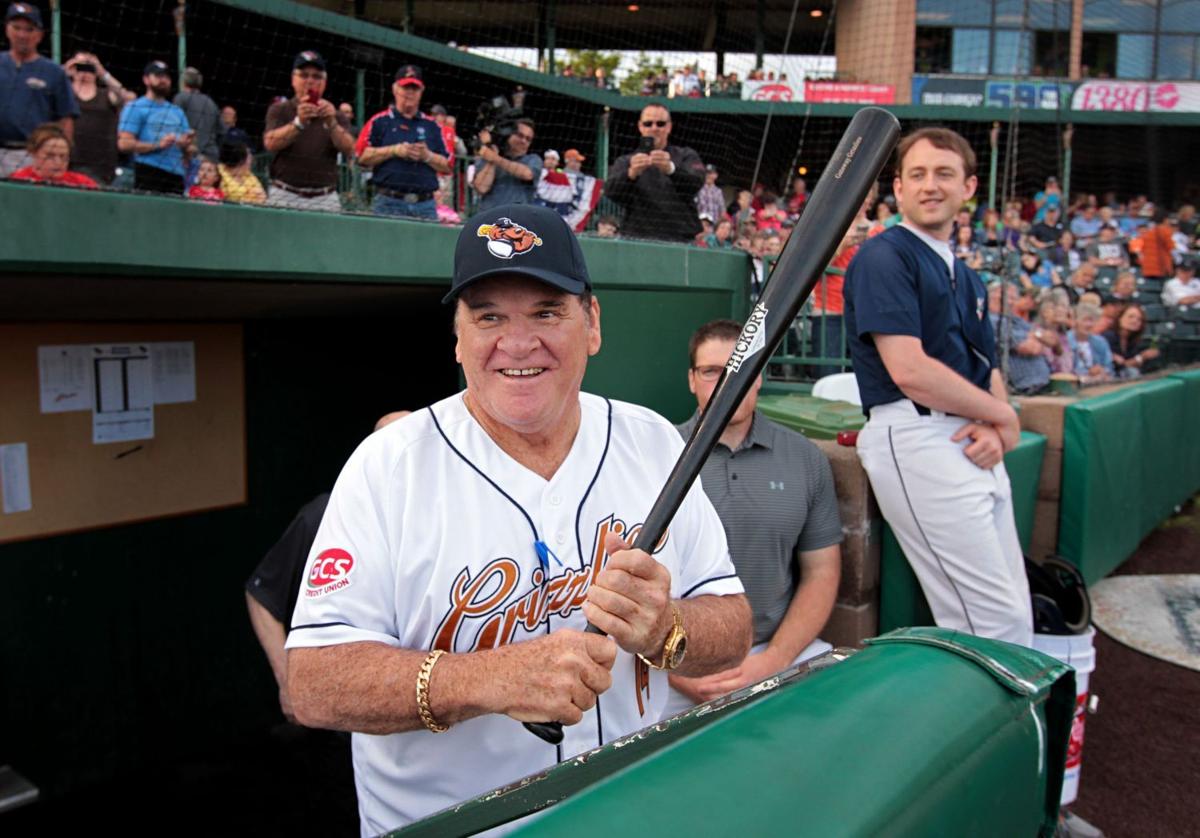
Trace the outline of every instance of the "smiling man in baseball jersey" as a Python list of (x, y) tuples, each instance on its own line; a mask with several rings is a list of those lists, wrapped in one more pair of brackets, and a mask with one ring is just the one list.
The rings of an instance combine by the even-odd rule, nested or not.
[(1002, 456), (1019, 441), (1020, 428), (996, 361), (995, 344), (987, 309), (987, 292), (978, 275), (954, 256), (949, 242), (955, 216), (976, 188), (975, 155), (962, 136), (943, 128), (923, 128), (900, 140), (893, 188), (905, 221), (864, 243), (847, 270), (844, 293), (847, 334), (867, 423), (858, 436), (857, 449), (882, 512), (915, 572), (938, 625), (1029, 646), (1033, 631), (1030, 594), (1013, 513), (1011, 487)]
[[(450, 302), (455, 305), (456, 354), (468, 388), (371, 436), (354, 453), (337, 481), (310, 556), (308, 573), (289, 634), (289, 684), (296, 715), (304, 724), (351, 730), (363, 834), (389, 830), (658, 721), (667, 701), (667, 668), (692, 677), (726, 669), (744, 658), (750, 642), (750, 611), (731, 563), (720, 521), (697, 482), (685, 499), (653, 557), (629, 547), (684, 444), (671, 424), (646, 409), (579, 392), (587, 360), (601, 349), (600, 314), (578, 243), (563, 219), (548, 208), (511, 205), (474, 216), (458, 238)], [(518, 721), (560, 721), (566, 725), (564, 742), (556, 748), (529, 734)], [(611, 637), (583, 633), (588, 619)]]

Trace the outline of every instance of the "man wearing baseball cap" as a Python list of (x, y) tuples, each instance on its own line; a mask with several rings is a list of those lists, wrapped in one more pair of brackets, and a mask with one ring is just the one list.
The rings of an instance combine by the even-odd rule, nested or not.
[(374, 189), (373, 209), (376, 214), (437, 221), (437, 212), (434, 194), (438, 188), (438, 175), (451, 172), (441, 129), (434, 121), (427, 118), (419, 109), (424, 87), (422, 70), (415, 65), (407, 64), (398, 69), (392, 88), (394, 104), (376, 114), (363, 126), (355, 146), (359, 164), (373, 170), (372, 182)]
[[(667, 699), (667, 670), (695, 677), (739, 663), (749, 646), (750, 612), (732, 565), (720, 521), (698, 484), (686, 495), (656, 556), (629, 547), (684, 444), (670, 423), (647, 409), (580, 392), (587, 361), (601, 346), (600, 311), (579, 245), (565, 221), (548, 208), (506, 204), (469, 219), (457, 241), (453, 282), (445, 300), (454, 306), (455, 351), (467, 388), (370, 436), (352, 456), (336, 483), (310, 554), (309, 572), (287, 636), (289, 685), (294, 711), (302, 724), (351, 730), (363, 835), (385, 832), (659, 721)], [(564, 722), (563, 744), (553, 747), (522, 728), (522, 721)], [(609, 635), (583, 633), (588, 620)]]
[(8, 5), (5, 18), (5, 30), (9, 48), (7, 52), (0, 54), (0, 179), (31, 163), (26, 147), (27, 138), (36, 127), (47, 122), (57, 122), (70, 142), (73, 138), (74, 119), (80, 114), (67, 74), (58, 64), (38, 54), (37, 49), (44, 35), (44, 31), (40, 10), (32, 4), (19, 2)]
[(146, 64), (143, 73), (145, 94), (128, 105), (122, 112), (118, 126), (118, 147), (121, 152), (134, 154), (134, 187), (138, 190), (176, 194), (182, 194), (187, 160), (195, 151), (192, 141), (194, 136), (184, 112), (170, 101), (172, 82), (168, 66), (162, 60), (152, 60)]
[(324, 97), (327, 83), (326, 62), (320, 54), (310, 49), (297, 53), (293, 61), (291, 80), (294, 97), (271, 105), (267, 112), (263, 140), (265, 149), (274, 153), (270, 170), (271, 186), (266, 203), (270, 206), (337, 212), (342, 209), (338, 191), (338, 153), (349, 159), (355, 154), (349, 118)]

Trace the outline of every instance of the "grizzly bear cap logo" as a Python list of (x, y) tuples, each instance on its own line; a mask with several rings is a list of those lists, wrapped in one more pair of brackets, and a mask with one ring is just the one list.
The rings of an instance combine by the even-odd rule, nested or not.
[(536, 233), (514, 222), (509, 217), (502, 217), (494, 224), (482, 224), (477, 229), (477, 236), (488, 239), (487, 248), (492, 255), (502, 259), (510, 259), (514, 256), (529, 252), (533, 247), (542, 245), (543, 241)]

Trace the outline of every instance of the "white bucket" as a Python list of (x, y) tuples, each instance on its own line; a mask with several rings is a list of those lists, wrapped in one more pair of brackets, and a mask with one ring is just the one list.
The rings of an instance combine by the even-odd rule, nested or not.
[(1076, 700), (1063, 781), (1061, 805), (1065, 806), (1075, 801), (1078, 790), (1082, 758), (1089, 678), (1095, 667), (1094, 628), (1089, 626), (1085, 633), (1073, 635), (1059, 635), (1035, 634), (1033, 645), (1035, 649), (1066, 663), (1076, 669)]

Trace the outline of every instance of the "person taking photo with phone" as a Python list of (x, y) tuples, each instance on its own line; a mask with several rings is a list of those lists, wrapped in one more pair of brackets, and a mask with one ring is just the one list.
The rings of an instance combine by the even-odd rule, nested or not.
[(695, 199), (705, 180), (705, 166), (694, 149), (669, 143), (672, 126), (671, 114), (665, 106), (653, 103), (642, 110), (637, 126), (641, 139), (635, 152), (621, 156), (613, 164), (605, 186), (606, 195), (626, 209), (621, 231), (628, 237), (690, 242), (702, 229), (696, 210)]

